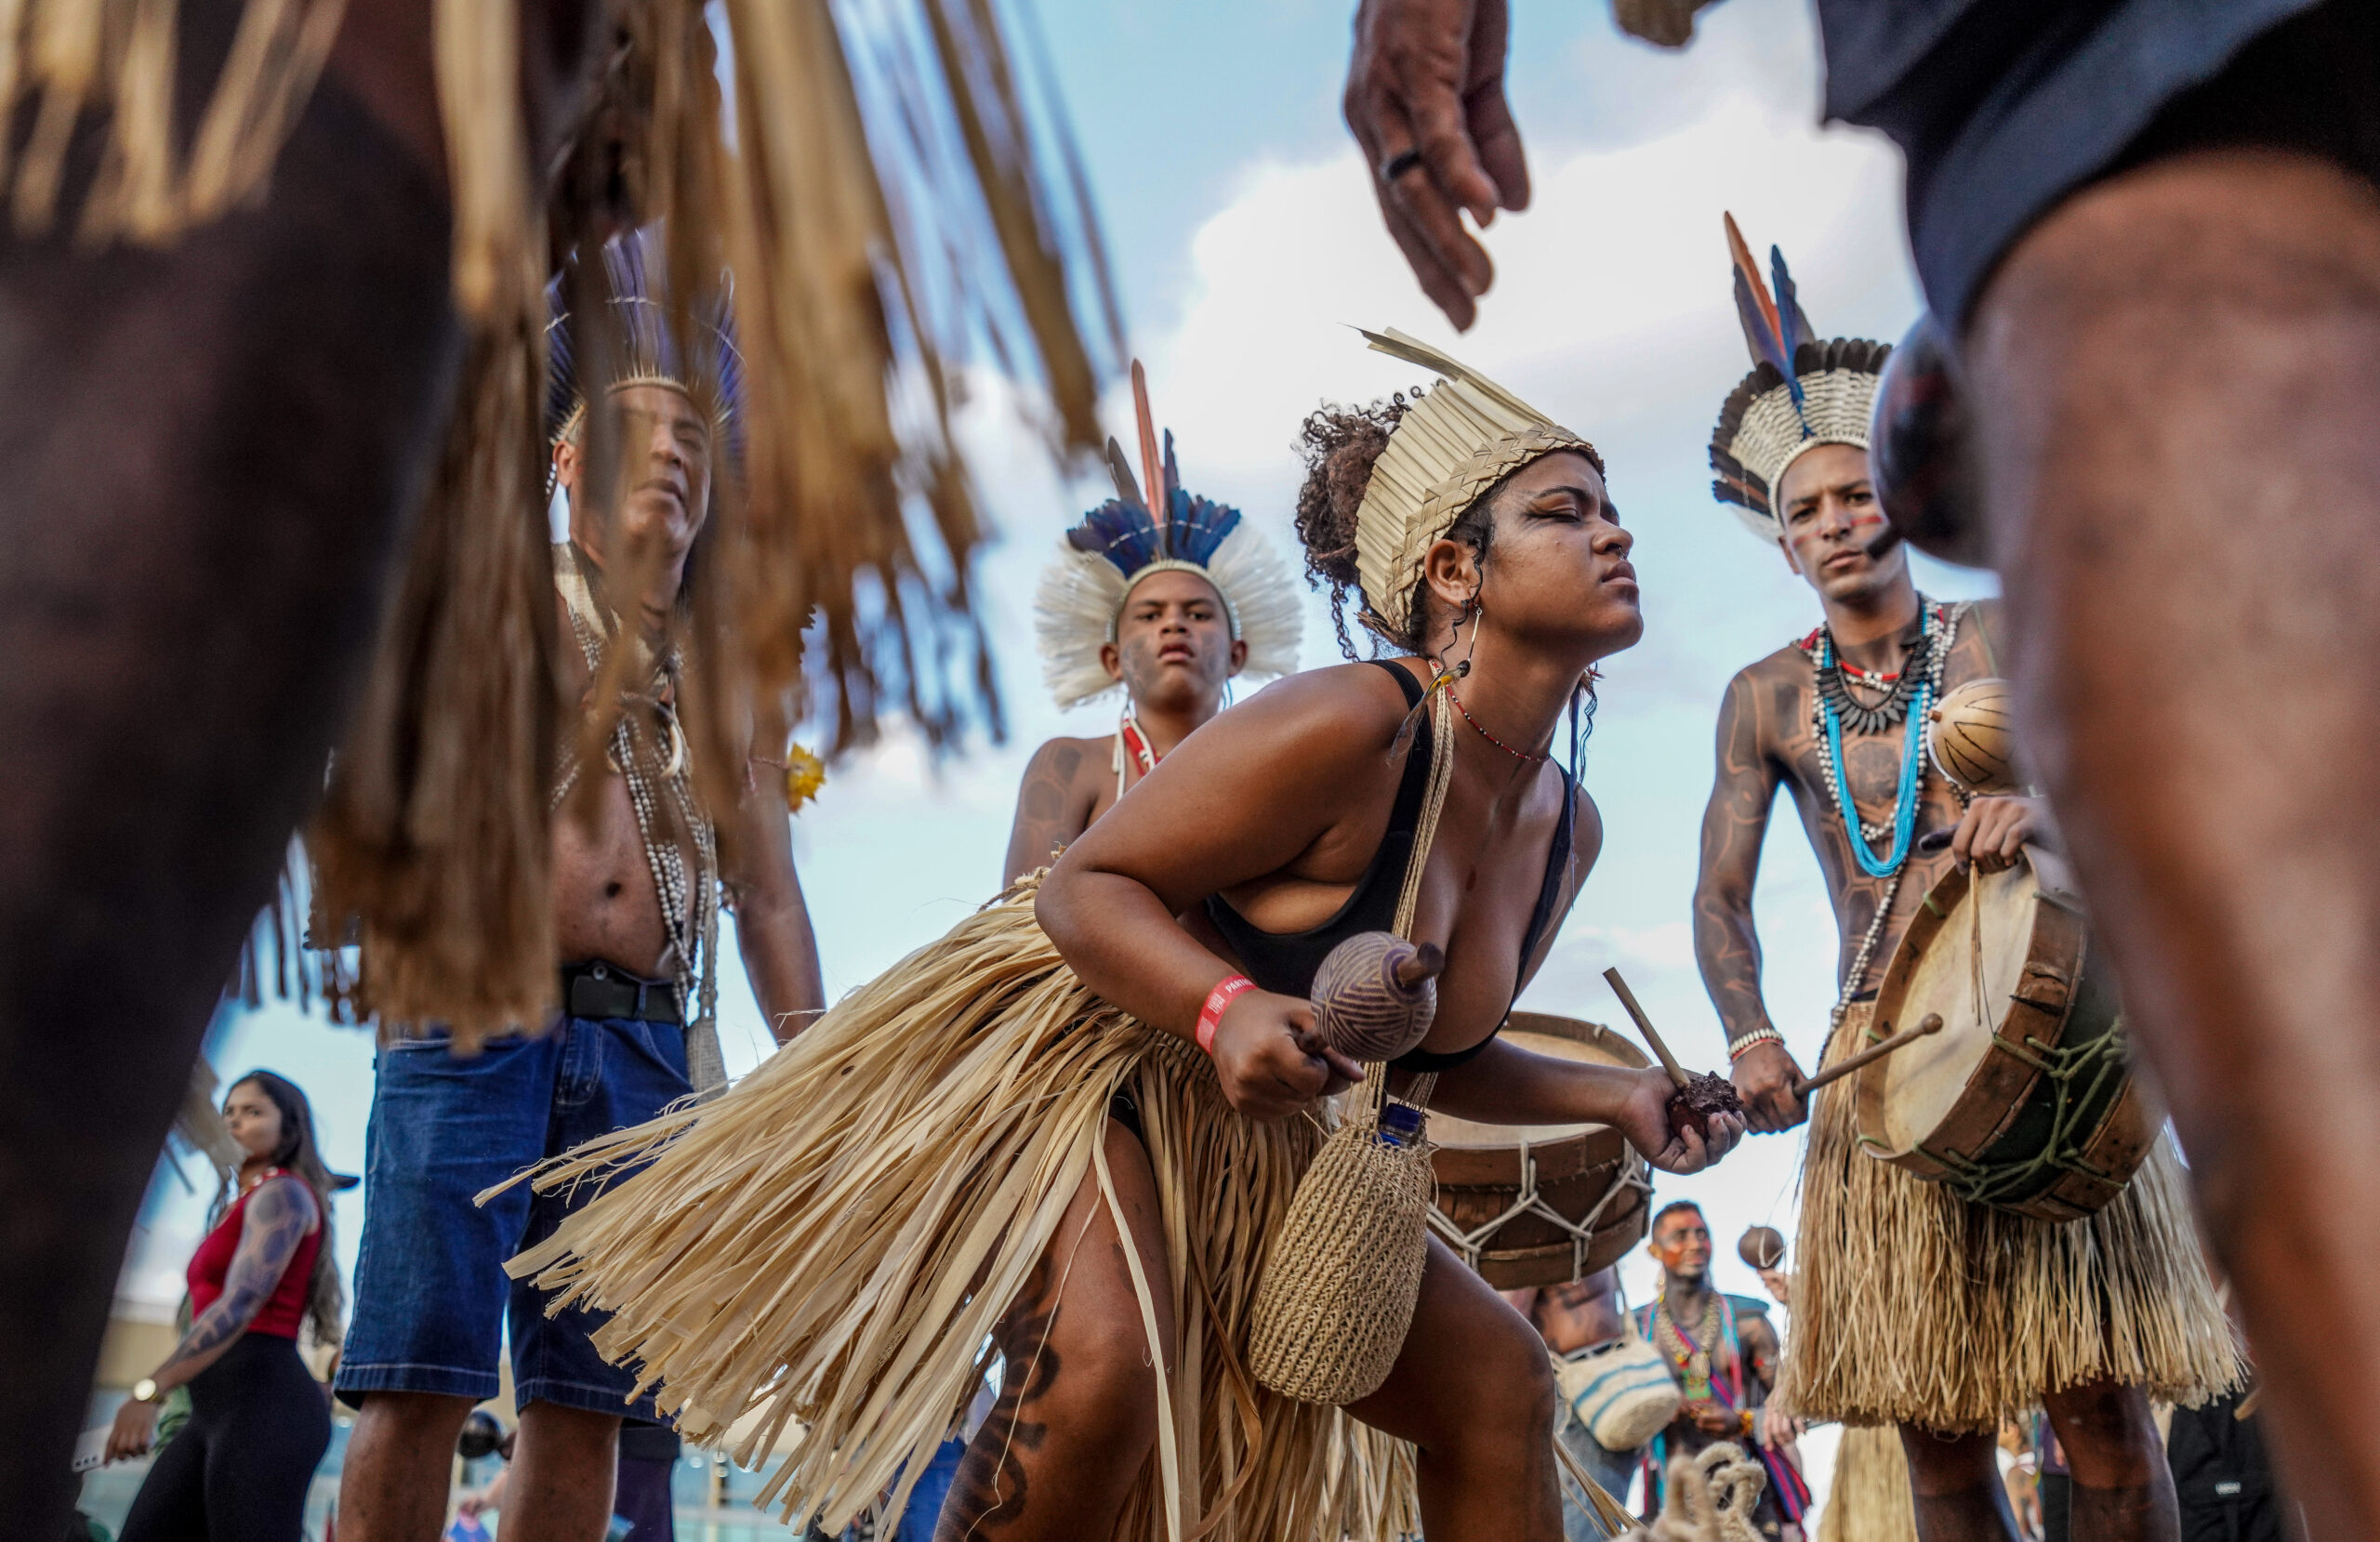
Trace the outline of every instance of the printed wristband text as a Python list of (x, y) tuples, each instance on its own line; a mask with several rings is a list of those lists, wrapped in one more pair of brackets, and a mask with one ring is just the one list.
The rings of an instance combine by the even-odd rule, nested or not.
[(1254, 982), (1243, 975), (1233, 975), (1218, 982), (1207, 995), (1197, 1022), (1195, 1037), (1199, 1048), (1212, 1056), (1213, 1041), (1223, 1015), (1230, 1002), (1245, 992), (1255, 988)]

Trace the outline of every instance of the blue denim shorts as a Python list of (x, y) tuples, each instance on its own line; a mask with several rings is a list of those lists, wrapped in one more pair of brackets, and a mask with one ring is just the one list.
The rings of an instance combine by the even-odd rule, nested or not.
[(598, 1356), (588, 1338), (603, 1317), (573, 1308), (548, 1318), (544, 1294), (504, 1274), (503, 1261), (552, 1234), (565, 1216), (595, 1197), (593, 1183), (545, 1196), (518, 1185), (477, 1207), (475, 1194), (583, 1141), (648, 1119), (689, 1091), (682, 1028), (654, 1021), (562, 1018), (542, 1036), (500, 1038), (469, 1059), (452, 1054), (443, 1035), (398, 1042), (380, 1049), (367, 1139), (366, 1210), (355, 1282), (355, 1302), (336, 1387), (350, 1403), (376, 1391), (415, 1391), (488, 1399), (499, 1391), (498, 1355), (509, 1325), (516, 1403), (536, 1402), (658, 1420), (649, 1397), (628, 1402), (634, 1377)]

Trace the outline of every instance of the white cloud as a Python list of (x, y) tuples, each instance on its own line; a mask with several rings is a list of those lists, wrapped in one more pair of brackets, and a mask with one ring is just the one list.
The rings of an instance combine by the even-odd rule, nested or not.
[(1534, 209), (1501, 218), (1487, 236), (1500, 273), (1473, 334), (1458, 337), (1422, 297), (1382, 225), (1360, 160), (1352, 149), (1317, 165), (1260, 164), (1245, 175), (1234, 202), (1201, 227), (1193, 243), (1193, 285), (1178, 322), (1148, 349), (1154, 393), (1179, 429), (1195, 415), (1195, 446), (1210, 474), (1278, 476), (1293, 425), (1319, 399), (1376, 395), (1412, 383), (1412, 367), (1366, 351), (1346, 326), (1393, 324), (1450, 349), (1589, 434), (1676, 406), (1704, 420), (1745, 362), (1729, 296), (1719, 211), (1732, 207), (1754, 241), (1780, 243), (1795, 261), (1805, 305), (1825, 328), (1907, 317), (1911, 307), (1897, 226), (1897, 157), (1871, 136), (1815, 127), (1739, 99), (1664, 137), (1621, 149), (1575, 151), (1538, 170)]

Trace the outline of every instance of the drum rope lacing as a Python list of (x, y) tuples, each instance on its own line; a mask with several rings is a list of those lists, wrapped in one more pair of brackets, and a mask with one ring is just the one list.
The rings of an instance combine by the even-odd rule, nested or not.
[[(2129, 1076), (2128, 1045), (2122, 1015), (2095, 1041), (2077, 1046), (2047, 1046), (2027, 1034), (2020, 1043), (2000, 1029), (1990, 1035), (1992, 1045), (2046, 1078), (2055, 1088), (2049, 1132), (2039, 1152), (2023, 1161), (1984, 1163), (1957, 1153), (1920, 1143), (1917, 1149), (1946, 1170), (1939, 1181), (1966, 1202), (1993, 1206), (2039, 1193), (2041, 1174), (2054, 1169), (2106, 1183), (2116, 1182), (2114, 1174), (2084, 1159), (2076, 1133), (2086, 1116), (2102, 1108), (2110, 1082)], [(1964, 898), (1970, 914), (1970, 988), (1976, 1022), (1992, 1021), (1983, 973), (1982, 876), (1977, 873)], [(1862, 1145), (1888, 1152), (1888, 1143), (1863, 1132), (1857, 1137)], [(2036, 1005), (2020, 994), (2011, 999), (2030, 1006)], [(2079, 1095), (2074, 1088), (2078, 1078), (2085, 1083)]]
[[(1990, 1206), (2038, 1191), (2040, 1174), (2053, 1169), (2111, 1184), (2117, 1181), (2113, 1173), (2084, 1159), (2076, 1134), (2087, 1115), (2100, 1108), (2110, 1085), (2130, 1075), (2127, 1037), (2122, 1017), (2096, 1039), (2080, 1046), (2046, 1046), (2028, 1035), (2019, 1043), (1998, 1032), (1991, 1036), (1996, 1047), (2040, 1073), (2056, 1087), (2050, 1133), (2039, 1153), (2020, 1162), (1985, 1164), (1954, 1153), (1921, 1146), (1925, 1154), (1948, 1170), (1940, 1181), (1964, 1200)], [(1879, 1143), (1862, 1134), (1862, 1142)]]
[(1488, 1241), (1505, 1224), (1525, 1215), (1534, 1215), (1554, 1224), (1571, 1237), (1574, 1279), (1584, 1275), (1596, 1221), (1617, 1198), (1632, 1189), (1640, 1191), (1648, 1204), (1653, 1192), (1647, 1166), (1633, 1147), (1625, 1148), (1613, 1178), (1599, 1199), (1576, 1223), (1544, 1202), (1539, 1191), (1537, 1161), (1529, 1140), (1519, 1141), (1522, 1174), (1518, 1196), (1504, 1211), (1466, 1232), (1434, 1205), (1427, 1218), (1433, 1230), (1462, 1255), (1463, 1260), (1474, 1272), (1480, 1272)]

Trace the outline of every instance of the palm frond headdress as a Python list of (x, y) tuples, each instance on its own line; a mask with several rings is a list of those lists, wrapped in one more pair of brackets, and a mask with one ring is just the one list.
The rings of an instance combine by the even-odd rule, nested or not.
[(1821, 444), (1839, 443), (1868, 449), (1872, 403), (1890, 345), (1861, 339), (1817, 340), (1780, 250), (1771, 246), (1774, 294), (1765, 283), (1731, 215), (1725, 220), (1734, 270), (1734, 298), (1754, 365), (1724, 403), (1709, 451), (1716, 498), (1733, 507), (1749, 530), (1765, 540), (1781, 539), (1784, 528), (1772, 502), (1783, 474), (1801, 455)]
[(1603, 462), (1592, 444), (1487, 376), (1427, 344), (1392, 328), (1383, 333), (1361, 332), (1373, 349), (1440, 373), (1435, 385), (1415, 396), (1375, 462), (1357, 513), (1356, 559), (1367, 627), (1402, 647), (1409, 631), (1413, 598), (1428, 551), (1478, 499), (1510, 475), (1546, 455), (1563, 451), (1581, 452), (1602, 473)]
[[(1249, 644), (1244, 674), (1276, 677), (1296, 671), (1302, 627), (1300, 601), (1290, 571), (1273, 543), (1236, 509), (1188, 493), (1182, 485), (1170, 430), (1155, 434), (1142, 367), (1135, 362), (1132, 372), (1142, 451), (1142, 478), (1136, 480), (1117, 441), (1108, 440), (1107, 461), (1118, 495), (1091, 509), (1063, 539), (1058, 556), (1043, 572), (1036, 600), (1036, 628), (1047, 684), (1062, 709), (1093, 699), (1118, 686), (1101, 663), (1101, 648), (1117, 639), (1118, 621), (1131, 593), (1144, 578), (1168, 571), (1190, 572), (1211, 583), (1222, 600), (1232, 639)], [(1156, 508), (1142, 492), (1143, 481), (1158, 494)]]

